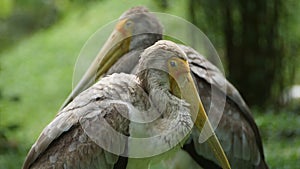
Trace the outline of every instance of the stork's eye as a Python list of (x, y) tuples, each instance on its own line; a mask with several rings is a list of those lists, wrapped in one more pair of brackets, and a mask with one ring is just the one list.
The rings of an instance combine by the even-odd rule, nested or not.
[(125, 24), (125, 28), (128, 29), (132, 28), (133, 26), (133, 22), (130, 20), (128, 20)]
[(176, 67), (177, 65), (178, 64), (174, 61), (170, 61), (170, 66), (172, 67)]

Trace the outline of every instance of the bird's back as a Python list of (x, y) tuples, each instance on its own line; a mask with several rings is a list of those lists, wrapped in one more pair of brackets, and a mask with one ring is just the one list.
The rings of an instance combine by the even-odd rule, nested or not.
[[(35, 168), (102, 168), (100, 169), (112, 168), (118, 159), (118, 156), (112, 154), (100, 147), (96, 139), (99, 138), (104, 139), (99, 141), (107, 141), (105, 139), (109, 138), (107, 129), (97, 124), (101, 118), (106, 120), (109, 125), (115, 130), (125, 135), (128, 135), (129, 120), (119, 113), (121, 108), (126, 108), (126, 104), (134, 104), (136, 101), (140, 103), (138, 94), (141, 89), (137, 81), (136, 76), (124, 74), (114, 74), (102, 79), (90, 88), (86, 90), (79, 95), (66, 107), (59, 113), (49, 125), (45, 127), (38, 139), (32, 147), (27, 156), (22, 169)], [(125, 151), (125, 145), (119, 149), (123, 149), (119, 151)], [(127, 113), (125, 109), (123, 113)]]

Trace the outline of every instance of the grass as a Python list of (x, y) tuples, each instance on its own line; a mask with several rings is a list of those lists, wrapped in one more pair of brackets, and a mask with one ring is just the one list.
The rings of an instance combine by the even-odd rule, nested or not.
[(269, 112), (262, 114), (263, 113), (258, 114), (257, 111), (254, 115), (257, 123), (260, 129), (263, 140), (264, 147), (266, 158), (270, 168), (275, 169), (293, 169), (300, 165), (300, 130), (299, 128), (300, 124), (300, 120), (299, 113), (287, 111), (280, 112)]
[[(134, 6), (143, 4), (153, 11), (158, 11), (160, 10), (154, 2), (150, 0), (135, 1), (121, 0), (109, 0), (98, 3), (93, 3), (88, 6), (88, 10), (78, 7), (72, 10), (58, 23), (49, 29), (40, 31), (25, 40), (20, 42), (14, 47), (0, 54), (1, 65), (0, 78), (1, 99), (0, 106), (0, 150), (9, 149), (6, 151), (0, 151), (0, 166), (4, 169), (15, 169), (20, 168), (27, 152), (42, 130), (53, 118), (60, 106), (71, 90), (73, 68), (77, 57), (86, 40), (99, 28), (109, 22), (119, 17), (123, 11), (127, 10), (130, 6)], [(300, 135), (295, 126), (300, 126), (300, 119), (296, 114), (283, 112), (282, 114), (269, 113), (265, 115), (255, 114), (256, 119), (262, 131), (264, 141), (267, 160), (272, 168), (295, 168), (299, 166), (300, 152)], [(163, 12), (185, 17), (187, 12), (183, 0), (173, 1), (170, 4), (170, 9)]]

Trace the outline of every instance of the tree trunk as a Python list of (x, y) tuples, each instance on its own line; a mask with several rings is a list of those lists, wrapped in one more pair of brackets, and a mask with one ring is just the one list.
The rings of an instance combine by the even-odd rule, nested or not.
[[(220, 1), (190, 0), (190, 5), (191, 11), (190, 16), (194, 24), (200, 28), (204, 27), (209, 38), (213, 34), (222, 34), (218, 38), (224, 41), (225, 55), (227, 60), (228, 76), (229, 81), (235, 85), (250, 106), (258, 106), (262, 107), (268, 103), (278, 99), (279, 92), (284, 88), (287, 81), (292, 81), (293, 75), (286, 75), (286, 69), (294, 69), (294, 63), (288, 65), (284, 64), (289, 57), (284, 54), (284, 47), (280, 33), (280, 20), (285, 12), (282, 6), (282, 0), (266, 1), (268, 0), (248, 0), (240, 1), (236, 0)], [(199, 11), (204, 11), (201, 16), (206, 18), (199, 19)], [(211, 32), (207, 27), (213, 28)]]

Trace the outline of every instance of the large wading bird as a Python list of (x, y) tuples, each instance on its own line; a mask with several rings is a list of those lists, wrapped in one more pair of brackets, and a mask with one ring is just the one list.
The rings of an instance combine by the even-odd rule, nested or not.
[[(261, 137), (257, 126), (248, 107), (234, 86), (229, 82), (226, 79), (218, 69), (200, 54), (191, 48), (183, 45), (179, 45), (187, 55), (193, 77), (195, 80), (195, 84), (202, 100), (205, 110), (211, 110), (217, 112), (223, 112), (221, 119), (215, 131), (218, 136), (230, 163), (232, 168), (255, 169), (264, 169), (268, 168), (265, 159)], [(61, 107), (64, 107), (71, 101), (81, 92), (90, 86), (105, 74), (108, 75), (116, 72), (135, 73), (140, 54), (143, 50), (157, 41), (157, 40), (162, 39), (163, 29), (157, 18), (144, 7), (134, 7), (123, 14), (120, 18), (113, 32), (86, 73)], [(190, 139), (183, 148), (200, 165), (204, 168), (220, 168), (220, 165), (209, 150), (207, 142), (200, 144), (197, 139), (199, 136), (199, 132), (195, 130)], [(224, 98), (226, 99), (225, 107), (221, 105)], [(212, 99), (212, 88), (215, 92), (214, 95), (215, 99)]]
[[(61, 111), (58, 114), (54, 119), (43, 131), (36, 142), (32, 147), (23, 165), (23, 169), (60, 168), (83, 169), (104, 169), (113, 168), (120, 169), (124, 168), (135, 169), (148, 168), (150, 163), (160, 160), (174, 151), (176, 152), (189, 136), (193, 127), (194, 121), (197, 128), (201, 131), (206, 122), (209, 124), (207, 117), (195, 87), (185, 53), (173, 42), (161, 40), (145, 50), (142, 54), (138, 66), (138, 70), (136, 75), (122, 73), (118, 74), (117, 73), (101, 79), (95, 84), (80, 94)], [(224, 168), (230, 168), (229, 164), (223, 151), (211, 127), (209, 131), (213, 135), (208, 141), (217, 158)], [(118, 160), (118, 155), (122, 155), (129, 156), (127, 165)], [(131, 138), (135, 137), (142, 141), (139, 147)], [(197, 100), (196, 105), (189, 104), (183, 100)], [(139, 137), (148, 137), (151, 139), (148, 143)], [(151, 150), (159, 149), (158, 153), (152, 153)], [(168, 147), (162, 151), (161, 146)], [(142, 155), (143, 159), (130, 157), (138, 157)], [(185, 99), (180, 100), (179, 96)], [(139, 122), (146, 122), (142, 124)]]

